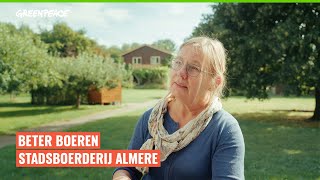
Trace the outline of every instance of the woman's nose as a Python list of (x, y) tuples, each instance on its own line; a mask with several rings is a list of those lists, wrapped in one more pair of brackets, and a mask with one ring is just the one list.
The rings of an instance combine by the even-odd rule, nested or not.
[(185, 65), (178, 71), (180, 72), (178, 72), (180, 76), (184, 79), (186, 79), (188, 74), (187, 71), (187, 65)]

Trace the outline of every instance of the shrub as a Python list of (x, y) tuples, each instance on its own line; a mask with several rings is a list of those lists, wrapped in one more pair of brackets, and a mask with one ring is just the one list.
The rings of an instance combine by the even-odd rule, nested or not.
[(99, 56), (87, 54), (83, 54), (75, 58), (58, 58), (54, 59), (52, 65), (47, 67), (49, 72), (51, 71), (57, 73), (57, 75), (53, 76), (54, 82), (48, 86), (41, 84), (36, 88), (31, 91), (32, 97), (32, 103), (37, 104), (76, 104), (77, 107), (79, 107), (81, 102), (86, 101), (87, 94), (90, 87), (94, 86), (97, 88), (105, 87), (112, 88), (116, 87), (122, 79), (122, 75), (125, 70), (123, 65), (118, 64), (114, 63), (111, 59), (105, 58)]
[(142, 68), (137, 68), (133, 70), (132, 74), (135, 80), (137, 86), (152, 87), (155, 85), (159, 85), (157, 87), (161, 86), (159, 87), (165, 88), (166, 86), (167, 81), (168, 77), (168, 67), (140, 67)]

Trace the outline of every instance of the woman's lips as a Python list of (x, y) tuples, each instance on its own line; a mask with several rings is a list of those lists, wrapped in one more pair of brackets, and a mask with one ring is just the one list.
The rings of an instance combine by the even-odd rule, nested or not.
[(181, 88), (187, 88), (187, 86), (180, 84), (176, 82), (175, 83), (176, 85)]

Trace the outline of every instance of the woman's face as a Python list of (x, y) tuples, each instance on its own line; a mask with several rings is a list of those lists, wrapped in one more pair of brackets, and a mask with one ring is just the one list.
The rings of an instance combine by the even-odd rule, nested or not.
[(194, 105), (198, 103), (202, 103), (206, 101), (210, 98), (211, 91), (209, 90), (212, 85), (213, 80), (211, 74), (205, 74), (204, 72), (200, 72), (197, 76), (192, 76), (193, 74), (190, 75), (187, 71), (187, 63), (190, 71), (188, 72), (195, 71), (190, 69), (198, 68), (201, 70), (208, 71), (207, 68), (209, 63), (204, 62), (201, 54), (197, 53), (191, 45), (187, 45), (180, 50), (175, 60), (184, 65), (178, 70), (172, 68), (170, 74), (170, 90), (173, 96), (181, 101), (190, 105)]

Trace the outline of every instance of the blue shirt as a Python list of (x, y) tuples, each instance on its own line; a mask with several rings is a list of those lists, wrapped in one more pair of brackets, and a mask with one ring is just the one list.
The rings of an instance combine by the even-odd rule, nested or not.
[[(201, 132), (197, 138), (184, 148), (169, 155), (167, 159), (161, 163), (161, 167), (155, 168), (149, 168), (149, 173), (142, 177), (142, 174), (134, 168), (116, 168), (114, 172), (121, 169), (127, 170), (130, 174), (132, 178), (137, 180), (142, 178), (144, 180), (198, 180), (221, 179), (244, 179), (244, 162), (245, 148), (243, 136), (237, 120), (225, 110), (221, 110), (216, 113), (213, 116), (207, 127)], [(148, 130), (148, 121), (152, 108), (144, 113), (136, 125), (135, 130), (130, 142), (128, 149), (139, 149), (145, 141), (151, 137)], [(167, 112), (164, 117), (164, 126), (170, 135), (171, 134), (178, 130), (179, 126), (170, 116), (169, 112)]]

